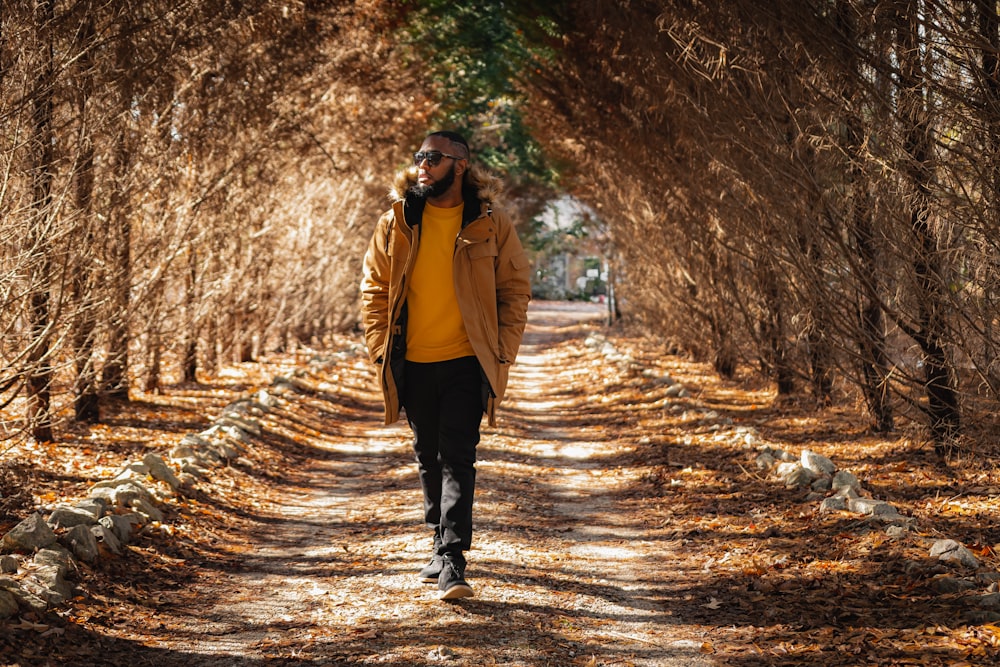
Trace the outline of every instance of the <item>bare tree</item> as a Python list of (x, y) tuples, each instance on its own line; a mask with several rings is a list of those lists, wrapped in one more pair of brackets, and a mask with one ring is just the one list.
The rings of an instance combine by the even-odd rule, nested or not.
[(95, 422), (100, 419), (100, 395), (95, 364), (95, 351), (99, 302), (97, 291), (98, 259), (92, 251), (98, 247), (93, 208), (95, 181), (95, 139), (90, 121), (90, 106), (94, 91), (94, 69), (93, 44), (96, 37), (92, 7), (87, 7), (79, 28), (76, 40), (80, 54), (78, 65), (76, 99), (78, 155), (78, 163), (74, 171), (75, 185), (75, 206), (80, 219), (82, 252), (74, 255), (75, 266), (72, 272), (72, 295), (77, 314), (73, 327), (73, 356), (76, 378), (74, 389), (74, 404), (75, 418), (80, 421)]
[(108, 337), (108, 353), (102, 376), (105, 391), (112, 399), (129, 400), (129, 329), (132, 283), (132, 263), (131, 256), (132, 234), (131, 171), (133, 164), (133, 110), (135, 102), (135, 82), (133, 70), (136, 54), (132, 39), (132, 16), (126, 11), (119, 16), (118, 33), (114, 48), (115, 68), (120, 74), (114, 85), (117, 98), (114, 135), (111, 140), (113, 146), (111, 158), (113, 169), (110, 179), (111, 190), (106, 215), (108, 222), (107, 249), (106, 253), (108, 269), (105, 278), (110, 286), (108, 315), (110, 325)]
[(51, 385), (53, 376), (51, 338), (53, 324), (50, 311), (51, 300), (52, 244), (53, 226), (56, 220), (52, 193), (54, 164), (53, 131), (54, 104), (53, 100), (54, 56), (53, 31), (54, 17), (54, 0), (36, 0), (34, 12), (38, 50), (37, 73), (32, 100), (32, 163), (31, 167), (32, 197), (32, 220), (25, 243), (34, 259), (34, 273), (30, 288), (29, 326), (31, 331), (26, 386), (28, 395), (27, 416), (34, 439), (41, 441), (53, 440), (51, 408)]

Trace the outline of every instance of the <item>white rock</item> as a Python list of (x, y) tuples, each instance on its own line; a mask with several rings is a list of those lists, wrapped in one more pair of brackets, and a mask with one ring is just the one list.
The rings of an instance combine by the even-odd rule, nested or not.
[(182, 461), (188, 459), (194, 459), (200, 447), (190, 443), (181, 443), (171, 449), (168, 455), (172, 461)]
[(431, 661), (449, 661), (456, 660), (458, 656), (452, 649), (442, 646), (438, 646), (438, 647), (429, 652), (426, 658)]
[(57, 565), (46, 565), (35, 569), (26, 577), (21, 582), (22, 587), (28, 592), (52, 605), (60, 605), (72, 596), (72, 587), (64, 578), (64, 574)]
[(798, 463), (783, 461), (776, 466), (773, 472), (779, 478), (785, 478), (785, 477), (801, 467)]
[(20, 607), (24, 607), (33, 612), (42, 613), (46, 611), (48, 607), (48, 602), (40, 597), (25, 589), (21, 582), (8, 577), (0, 577), (0, 590), (6, 591), (14, 597)]
[(132, 513), (123, 515), (108, 515), (102, 518), (99, 523), (113, 533), (121, 544), (128, 544), (134, 531), (135, 527), (141, 526), (144, 521), (137, 515)]
[(816, 492), (825, 493), (831, 489), (831, 478), (828, 476), (821, 476), (813, 482), (810, 488)]
[(824, 513), (847, 510), (847, 500), (841, 497), (833, 496), (824, 499), (820, 506), (820, 512)]
[(91, 497), (104, 499), (112, 506), (122, 506), (127, 507), (133, 498), (140, 497), (152, 501), (154, 495), (145, 487), (143, 477), (138, 477), (133, 470), (126, 473), (131, 477), (121, 477), (96, 483), (90, 490)]
[(836, 491), (847, 488), (852, 489), (857, 492), (860, 491), (861, 485), (857, 477), (852, 473), (845, 471), (838, 471), (833, 475), (832, 484), (832, 489)]
[(216, 424), (223, 427), (228, 427), (242, 432), (239, 437), (240, 440), (246, 439), (246, 433), (255, 436), (260, 436), (262, 432), (260, 424), (255, 420), (247, 418), (241, 415), (229, 413), (224, 413), (216, 420)]
[(50, 515), (47, 522), (53, 529), (70, 528), (77, 526), (85, 525), (89, 526), (95, 524), (97, 520), (92, 513), (79, 508), (66, 505), (62, 505), (55, 508)]
[(38, 551), (33, 558), (33, 564), (40, 566), (50, 566), (58, 568), (61, 574), (64, 575), (71, 569), (76, 567), (71, 553), (60, 545), (56, 544)]
[(787, 462), (779, 463), (776, 469), (776, 473), (787, 488), (808, 487), (815, 481), (816, 477), (814, 473), (797, 463)]
[(149, 491), (142, 485), (135, 481), (130, 481), (114, 488), (114, 495), (116, 504), (123, 507), (130, 507), (134, 501), (140, 499), (148, 502), (152, 502), (152, 496)]
[(106, 548), (112, 553), (116, 555), (121, 555), (121, 543), (119, 539), (109, 527), (102, 524), (90, 527), (91, 531), (98, 543)]
[(180, 486), (180, 482), (174, 472), (166, 463), (162, 457), (152, 452), (145, 455), (143, 459), (143, 464), (147, 466), (150, 474), (154, 479), (165, 483), (175, 490)]
[(841, 487), (836, 491), (835, 495), (838, 497), (844, 498), (848, 500), (853, 499), (859, 498), (860, 496), (858, 492), (855, 488), (847, 486), (849, 487)]
[(265, 408), (269, 410), (276, 408), (280, 406), (280, 401), (264, 389), (262, 389), (257, 392), (257, 402)]
[(299, 386), (290, 379), (282, 377), (275, 377), (272, 382), (271, 387), (271, 392), (276, 395), (281, 396), (290, 394), (299, 393)]
[(852, 498), (848, 500), (848, 507), (852, 512), (884, 518), (895, 518), (900, 516), (896, 508), (886, 502), (867, 498)]
[(891, 525), (886, 528), (886, 532), (887, 536), (893, 539), (899, 539), (906, 536), (909, 530), (906, 526)]
[(690, 394), (684, 386), (678, 383), (679, 384), (674, 384), (667, 388), (663, 395), (669, 398), (686, 398), (690, 396)]
[(87, 498), (73, 505), (78, 509), (90, 513), (93, 517), (95, 522), (105, 514), (107, 509), (107, 502), (105, 499), (97, 498)]
[(9, 532), (5, 534), (0, 542), (3, 551), (26, 551), (31, 552), (48, 546), (56, 542), (56, 536), (40, 514), (36, 512), (16, 525)]
[(129, 507), (133, 510), (143, 516), (149, 521), (158, 522), (162, 522), (164, 518), (162, 511), (152, 503), (145, 499), (141, 498), (136, 498), (131, 501)]
[(837, 469), (835, 464), (828, 458), (820, 455), (809, 450), (803, 450), (801, 454), (801, 463), (803, 467), (818, 475), (833, 475)]
[(970, 550), (954, 540), (946, 539), (935, 542), (930, 551), (930, 556), (944, 562), (950, 562), (957, 563), (970, 568), (975, 568), (979, 566), (979, 562)]
[(74, 527), (62, 538), (65, 545), (72, 551), (76, 558), (87, 563), (92, 563), (97, 560), (99, 553), (99, 549), (97, 539), (92, 530), (93, 526), (87, 525), (79, 525)]
[(735, 441), (742, 441), (743, 447), (746, 448), (751, 448), (757, 445), (759, 441), (759, 436), (753, 428), (743, 427), (739, 427), (734, 430), (733, 437)]
[(211, 440), (201, 434), (193, 434), (189, 433), (184, 436), (178, 446), (183, 446), (187, 445), (196, 449), (207, 446), (211, 444)]
[(770, 470), (775, 465), (776, 461), (775, 457), (770, 452), (762, 452), (755, 458), (755, 465), (758, 470), (765, 471)]

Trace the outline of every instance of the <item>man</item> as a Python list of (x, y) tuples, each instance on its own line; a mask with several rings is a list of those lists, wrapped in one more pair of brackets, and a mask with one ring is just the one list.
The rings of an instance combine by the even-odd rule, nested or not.
[(504, 396), (510, 366), (514, 362), (523, 333), (530, 294), (530, 264), (508, 216), (493, 204), (499, 182), (472, 165), (468, 142), (458, 133), (443, 131), (428, 135), (413, 159), (413, 167), (397, 174), (391, 208), (379, 220), (364, 259), (361, 312), (371, 361), (379, 365), (387, 425), (397, 421), (402, 407), (414, 436), (414, 447), (423, 492), (425, 521), (433, 531), (434, 548), (430, 562), (419, 574), (423, 582), (437, 582), (441, 599), (452, 600), (474, 595), (465, 578), (465, 553), (471, 546), (476, 453), (483, 412), (494, 426), (496, 406)]

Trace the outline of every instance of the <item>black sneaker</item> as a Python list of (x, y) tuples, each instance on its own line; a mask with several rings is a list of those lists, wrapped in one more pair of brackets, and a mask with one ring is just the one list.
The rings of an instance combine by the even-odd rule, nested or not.
[(420, 571), (418, 575), (422, 583), (437, 583), (443, 566), (443, 559), (441, 555), (435, 553), (428, 564)]
[(439, 600), (455, 600), (474, 596), (474, 591), (464, 578), (465, 561), (462, 556), (447, 554), (442, 558), (442, 568), (438, 578), (438, 586), (440, 591)]
[(435, 528), (433, 539), (433, 554), (429, 563), (419, 572), (418, 577), (422, 583), (437, 583), (442, 567), (442, 554), (445, 552), (440, 535), (440, 528)]

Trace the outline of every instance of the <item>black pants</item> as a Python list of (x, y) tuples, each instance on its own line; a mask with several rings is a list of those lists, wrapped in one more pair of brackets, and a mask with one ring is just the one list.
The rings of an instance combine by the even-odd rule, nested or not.
[(427, 363), (406, 362), (403, 403), (407, 420), (414, 434), (414, 447), (424, 499), (425, 522), (435, 531), (436, 545), (442, 552), (457, 553), (470, 549), (472, 539), (472, 512), (476, 473), (476, 448), (480, 439), (479, 429), (483, 413), (482, 396), (482, 374), (476, 357), (463, 357), (443, 362)]

